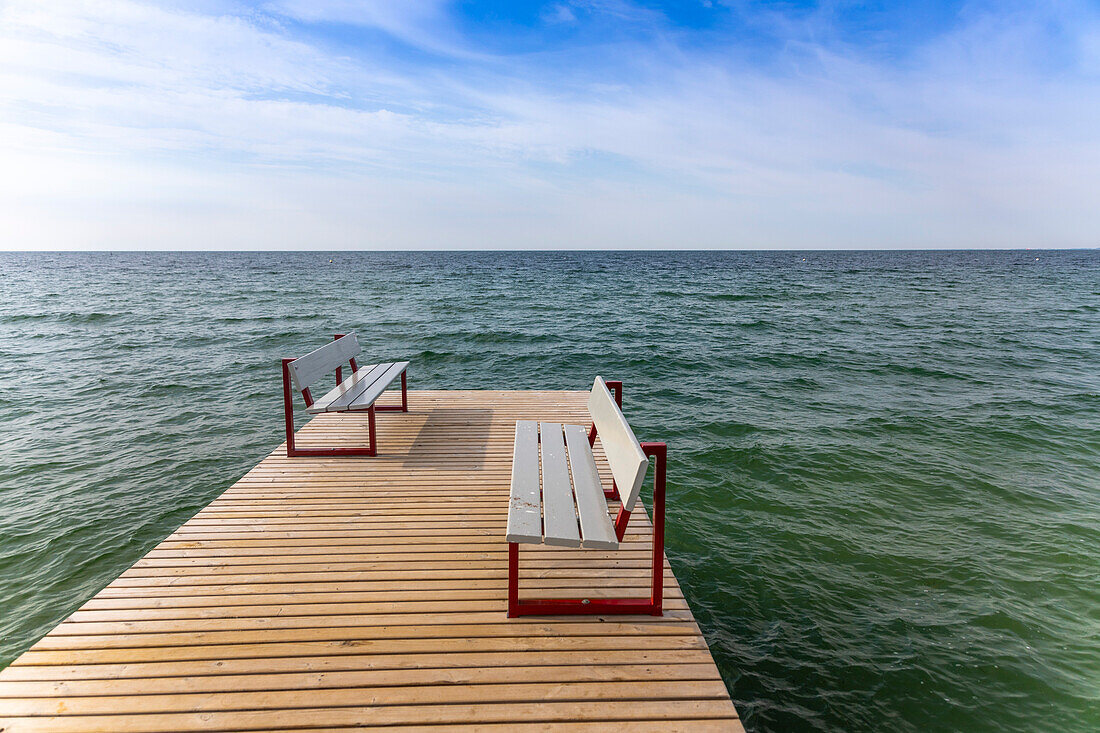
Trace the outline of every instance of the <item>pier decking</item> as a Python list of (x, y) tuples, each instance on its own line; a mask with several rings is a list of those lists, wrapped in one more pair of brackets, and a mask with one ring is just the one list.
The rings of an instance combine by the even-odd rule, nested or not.
[[(611, 730), (668, 731), (742, 730), (733, 704), (666, 560), (665, 616), (506, 618), (507, 546), (504, 539), (515, 420), (536, 419), (587, 424), (586, 392), (410, 391), (410, 412), (378, 416), (378, 458), (287, 458), (282, 446), (0, 673), (0, 730), (129, 731), (383, 728), (469, 730)], [(525, 546), (521, 592), (526, 596), (557, 595), (574, 588), (588, 596), (647, 594), (650, 568), (648, 519), (639, 512), (631, 521), (623, 548), (615, 552)], [(366, 415), (343, 413), (318, 415), (298, 433), (300, 444), (361, 445), (366, 435)]]

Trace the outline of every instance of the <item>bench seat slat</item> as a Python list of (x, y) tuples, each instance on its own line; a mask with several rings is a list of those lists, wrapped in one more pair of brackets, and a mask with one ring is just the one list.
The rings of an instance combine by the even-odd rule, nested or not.
[(582, 538), (580, 546), (588, 548), (618, 549), (619, 545), (612, 522), (609, 516), (607, 504), (592, 451), (589, 444), (587, 428), (577, 425), (565, 425), (564, 430), (580, 522)]
[(542, 543), (542, 518), (540, 492), (538, 425), (536, 421), (517, 421), (516, 429), (511, 481), (511, 491), (506, 538), (508, 542)]
[(548, 545), (579, 547), (581, 543), (561, 424), (557, 423), (540, 423), (544, 517), (544, 543)]
[(398, 376), (408, 368), (410, 361), (390, 363), (387, 367), (367, 389), (350, 402), (346, 409), (353, 410), (360, 410), (369, 408)]
[(372, 365), (361, 367), (339, 385), (319, 399), (315, 400), (313, 404), (307, 408), (307, 412), (314, 414), (328, 411), (338, 402), (348, 403), (354, 397), (362, 393), (374, 380), (371, 372), (382, 365)]
[[(333, 400), (324, 410), (330, 412), (346, 411), (350, 409), (350, 405), (354, 402), (366, 391), (373, 386), (392, 365), (392, 363), (381, 363), (371, 366), (369, 371), (364, 372), (354, 388)], [(313, 407), (308, 411), (313, 412)]]

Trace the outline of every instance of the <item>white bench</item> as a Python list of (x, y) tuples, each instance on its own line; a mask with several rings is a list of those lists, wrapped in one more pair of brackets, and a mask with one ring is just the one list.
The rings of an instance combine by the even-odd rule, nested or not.
[[(621, 383), (611, 382), (617, 388), (618, 402), (612, 396), (606, 381), (596, 377), (587, 405), (592, 422), (590, 430), (580, 425), (565, 425), (551, 422), (517, 421), (506, 538), (509, 546), (508, 616), (544, 614), (662, 614), (665, 481), (667, 451), (664, 443), (639, 443), (621, 411)], [(631, 514), (635, 509), (651, 456), (656, 457), (653, 511), (652, 580), (650, 598), (580, 598), (521, 600), (518, 595), (519, 544), (539, 544), (615, 551), (621, 544)], [(598, 435), (613, 479), (611, 491), (603, 489), (592, 448)], [(621, 500), (616, 519), (612, 524), (608, 511), (607, 499)]]
[[(377, 452), (375, 429), (375, 411), (408, 411), (406, 371), (409, 365), (409, 361), (373, 364), (359, 367), (356, 358), (362, 351), (356, 336), (352, 334), (336, 334), (333, 341), (298, 359), (282, 359), (284, 406), (288, 456), (375, 456)], [(368, 417), (369, 448), (299, 448), (295, 446), (294, 433), (292, 388), (302, 393), (309, 413), (367, 411)], [(401, 406), (379, 406), (374, 403), (399, 375), (401, 379)], [(333, 371), (336, 375), (336, 387), (319, 399), (312, 398), (311, 387), (320, 379)], [(345, 362), (350, 363), (352, 375), (342, 380), (342, 367)]]

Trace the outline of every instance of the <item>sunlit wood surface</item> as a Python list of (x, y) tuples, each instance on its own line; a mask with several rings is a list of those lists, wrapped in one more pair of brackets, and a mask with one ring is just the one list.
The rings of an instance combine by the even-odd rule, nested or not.
[[(0, 673), (0, 730), (143, 731), (381, 728), (511, 731), (534, 730), (741, 731), (733, 705), (693, 616), (666, 563), (665, 616), (506, 618), (506, 517), (515, 420), (526, 419), (586, 424), (585, 392), (410, 391), (410, 412), (378, 414), (378, 458), (287, 458), (282, 446)], [(525, 596), (647, 594), (651, 527), (643, 512), (637, 512), (621, 550), (609, 552), (523, 546), (521, 592)], [(321, 414), (299, 431), (301, 445), (363, 445), (367, 438), (365, 414)], [(611, 481), (597, 443), (597, 458), (605, 481)]]

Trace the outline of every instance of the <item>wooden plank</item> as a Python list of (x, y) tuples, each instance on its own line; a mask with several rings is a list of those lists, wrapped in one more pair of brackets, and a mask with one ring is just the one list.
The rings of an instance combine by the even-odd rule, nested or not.
[[(180, 646), (101, 649), (54, 650), (32, 648), (13, 663), (24, 665), (130, 664), (155, 661), (216, 660), (327, 655), (332, 656), (368, 653), (379, 655), (402, 654), (445, 654), (457, 652), (601, 651), (631, 650), (641, 658), (651, 650), (693, 649), (709, 656), (705, 642), (700, 636), (674, 635), (652, 637), (637, 635), (615, 636), (565, 636), (503, 637), (476, 640), (450, 638), (316, 641), (210, 644)], [(5, 705), (0, 701), (0, 717)]]
[[(533, 683), (524, 681), (521, 674), (504, 683), (450, 684), (436, 687), (430, 691), (431, 702), (447, 704), (477, 703), (487, 698), (500, 702), (524, 703), (532, 701), (572, 700), (691, 699), (722, 699), (727, 693), (721, 680), (604, 681)], [(326, 707), (414, 705), (425, 701), (427, 691), (417, 686), (379, 686), (368, 687), (319, 688), (249, 691), (227, 690), (214, 695), (172, 694), (146, 694), (143, 701), (143, 711), (168, 713), (202, 711), (281, 709)], [(53, 715), (62, 707), (66, 715), (107, 715), (131, 712), (133, 708), (132, 698), (120, 695), (101, 696), (68, 696), (60, 706), (51, 696), (43, 698), (17, 697), (4, 700), (8, 714), (15, 716)]]
[[(506, 618), (507, 540), (512, 515), (511, 478), (535, 501), (535, 542), (542, 539), (537, 422), (577, 426), (557, 433), (577, 494), (582, 536), (588, 537), (583, 483), (593, 490), (610, 469), (600, 442), (592, 453), (593, 464), (582, 467), (586, 392), (416, 391), (410, 412), (388, 416), (378, 457), (287, 459), (282, 446), (0, 673), (0, 730), (128, 731), (279, 729), (312, 730), (367, 729), (536, 730), (741, 730), (721, 677), (666, 560), (663, 616)], [(527, 545), (520, 568), (523, 597), (647, 597), (652, 528), (640, 503), (619, 549)], [(364, 413), (326, 413), (315, 416), (298, 435), (327, 445), (360, 444), (367, 423)], [(530, 436), (519, 448), (521, 472), (516, 475), (517, 422), (527, 423)]]
[(623, 507), (628, 511), (633, 511), (648, 465), (648, 461), (634, 433), (601, 377), (597, 375), (587, 404), (588, 410), (596, 427), (599, 441), (603, 448), (610, 469), (622, 498)]
[(0, 694), (7, 696), (24, 696), (20, 688), (7, 685), (18, 682), (52, 683), (85, 680), (113, 681), (122, 680), (170, 680), (181, 677), (188, 678), (216, 677), (224, 675), (263, 675), (256, 678), (262, 681), (266, 675), (298, 673), (332, 673), (362, 671), (418, 670), (422, 669), (467, 671), (519, 666), (536, 673), (539, 668), (598, 667), (640, 665), (676, 675), (679, 667), (709, 667), (717, 675), (717, 669), (702, 662), (696, 649), (649, 650), (642, 659), (635, 650), (620, 649), (588, 651), (453, 652), (443, 655), (395, 654), (384, 655), (357, 653), (342, 655), (195, 660), (191, 661), (158, 661), (124, 664), (80, 665), (14, 665), (0, 671)]
[(543, 542), (548, 545), (571, 547), (580, 547), (580, 537), (561, 424), (541, 422), (540, 429), (542, 476), (542, 487), (544, 514), (544, 533)]
[(374, 403), (397, 377), (408, 368), (410, 362), (406, 361), (393, 363), (361, 394), (350, 402), (347, 408), (352, 410), (365, 409)]
[(335, 371), (336, 368), (359, 354), (361, 350), (355, 333), (349, 333), (339, 339), (334, 340), (315, 350), (289, 363), (289, 371), (295, 389), (301, 391), (310, 386), (322, 377)]
[(81, 731), (113, 731), (117, 733), (149, 733), (154, 731), (269, 730), (308, 726), (384, 726), (502, 723), (567, 723), (588, 720), (607, 726), (607, 721), (693, 720), (732, 717), (729, 702), (718, 699), (658, 700), (584, 700), (458, 704), (435, 703), (429, 698), (417, 704), (381, 706), (366, 704), (342, 706), (260, 710), (210, 711), (177, 713), (161, 712), (138, 712), (89, 716), (60, 714), (38, 718), (12, 716), (7, 720), (10, 730), (73, 733)]
[(542, 543), (542, 511), (540, 493), (538, 430), (537, 421), (517, 421), (515, 428), (515, 433), (509, 507), (506, 534), (507, 542)]
[(588, 442), (587, 428), (576, 425), (565, 425), (564, 430), (582, 535), (581, 547), (605, 549), (618, 549), (619, 545), (608, 511), (594, 456)]
[(489, 666), (460, 668), (426, 667), (330, 671), (323, 674), (308, 671), (255, 674), (215, 674), (126, 679), (91, 679), (62, 681), (12, 681), (0, 688), (0, 696), (20, 698), (55, 698), (58, 692), (80, 697), (138, 694), (176, 694), (340, 688), (406, 687), (428, 685), (454, 685), (501, 684), (519, 681), (534, 683), (556, 683), (652, 681), (714, 681), (719, 679), (713, 666), (700, 663), (672, 664), (611, 664), (544, 666), (497, 664)]
[(373, 364), (361, 367), (339, 385), (309, 406), (306, 411), (312, 414), (327, 412), (333, 405), (345, 405), (364, 391), (388, 365), (384, 364)]

